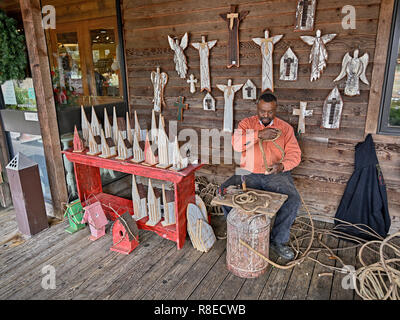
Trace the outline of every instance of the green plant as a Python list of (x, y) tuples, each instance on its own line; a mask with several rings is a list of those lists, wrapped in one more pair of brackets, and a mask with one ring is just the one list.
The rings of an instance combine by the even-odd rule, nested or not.
[(27, 60), (25, 43), (25, 39), (24, 35), (20, 34), (17, 29), (17, 24), (16, 20), (7, 16), (4, 11), (0, 10), (0, 84), (2, 84), (8, 80), (19, 80), (25, 78), (25, 71), (27, 64)]

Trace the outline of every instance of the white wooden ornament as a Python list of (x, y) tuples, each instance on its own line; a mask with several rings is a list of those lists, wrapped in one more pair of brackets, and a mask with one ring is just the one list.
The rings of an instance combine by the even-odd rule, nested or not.
[(134, 130), (138, 138), (138, 141), (142, 141), (141, 136), (141, 129), (138, 118), (136, 110), (134, 112), (135, 126)]
[(203, 109), (209, 111), (215, 111), (215, 100), (211, 94), (208, 91), (203, 100)]
[(164, 106), (165, 108), (164, 94), (164, 90), (168, 80), (168, 75), (164, 72), (160, 73), (160, 69), (158, 66), (157, 71), (152, 71), (151, 74), (151, 80), (153, 85), (154, 91), (154, 96), (153, 100), (154, 106), (154, 111), (159, 112), (161, 112), (161, 107)]
[(92, 105), (91, 123), (90, 126), (91, 126), (92, 132), (94, 136), (100, 136), (101, 134), (101, 126), (94, 108)]
[(105, 158), (110, 158), (116, 156), (116, 146), (112, 138), (106, 138), (103, 130), (101, 128), (101, 148), (102, 152), (100, 156), (100, 157)]
[(336, 37), (336, 34), (327, 34), (321, 37), (321, 31), (317, 29), (315, 37), (311, 36), (299, 36), (303, 41), (309, 45), (312, 46), (309, 58), (309, 63), (311, 63), (311, 72), (310, 81), (313, 81), (319, 79), (321, 74), (325, 68), (328, 57), (328, 53), (326, 49), (325, 45)]
[(190, 238), (194, 248), (202, 252), (207, 252), (211, 249), (215, 242), (216, 238), (212, 228), (204, 218), (203, 214), (199, 208), (193, 203), (189, 203), (187, 207), (187, 227)]
[(133, 146), (132, 148), (133, 158), (130, 160), (135, 163), (140, 163), (144, 161), (145, 160), (144, 151), (140, 146), (139, 141), (139, 139), (137, 133), (135, 132), (133, 136)]
[(102, 149), (101, 138), (99, 140), (99, 136), (94, 137), (92, 130), (90, 126), (88, 129), (89, 138), (88, 139), (88, 143), (89, 151), (86, 153), (89, 155), (97, 155), (101, 154)]
[(190, 91), (193, 95), (196, 91), (196, 89), (195, 85), (197, 82), (197, 78), (196, 80), (194, 76), (192, 73), (187, 81), (190, 85)]
[(315, 14), (316, 10), (317, 2), (316, 0), (298, 0), (297, 8), (296, 13), (296, 20), (295, 31), (312, 31), (314, 28)]
[(114, 105), (113, 110), (113, 131), (112, 129), (113, 134), (112, 137), (114, 141), (115, 145), (119, 144), (118, 143), (118, 135), (119, 129), (118, 124), (118, 120), (116, 112), (116, 109)]
[(298, 68), (298, 59), (290, 47), (289, 47), (285, 53), (281, 58), (280, 63), (280, 80), (289, 81), (293, 81), (297, 80)]
[(257, 90), (255, 85), (249, 78), (246, 83), (244, 85), (242, 89), (242, 95), (243, 99), (250, 100), (255, 100), (257, 97)]
[(359, 79), (368, 86), (369, 84), (365, 74), (367, 66), (369, 61), (369, 56), (367, 52), (361, 57), (359, 57), (359, 51), (357, 48), (354, 52), (354, 54), (352, 58), (349, 53), (346, 53), (342, 61), (342, 68), (340, 73), (336, 79), (334, 79), (335, 82), (340, 80), (347, 75), (346, 84), (344, 91), (344, 95), (351, 96), (360, 95), (359, 86)]
[(112, 138), (113, 134), (112, 129), (112, 127), (109, 120), (108, 114), (106, 108), (104, 108), (104, 133), (106, 138)]
[(278, 35), (271, 37), (269, 35), (269, 31), (265, 29), (264, 38), (254, 38), (252, 39), (256, 44), (260, 46), (261, 50), (262, 58), (262, 92), (268, 89), (274, 92), (273, 71), (273, 53), (274, 45), (279, 41), (280, 41), (283, 35)]
[(116, 158), (116, 159), (121, 160), (125, 160), (131, 157), (132, 157), (132, 145), (129, 141), (128, 139), (124, 139), (120, 130), (118, 133), (118, 140), (117, 149), (118, 155)]
[(224, 118), (223, 131), (228, 132), (233, 132), (233, 106), (234, 96), (237, 91), (244, 85), (242, 84), (236, 85), (232, 85), (232, 81), (230, 78), (227, 85), (217, 85), (217, 88), (223, 92), (224, 92), (224, 98), (225, 102), (224, 111)]
[(180, 42), (179, 43), (179, 39), (175, 39), (171, 38), (168, 34), (168, 41), (171, 48), (174, 52), (174, 58), (175, 68), (180, 78), (186, 78), (187, 70), (188, 70), (186, 57), (183, 51), (187, 48), (188, 42), (188, 33), (186, 32), (182, 38)]
[(336, 86), (330, 93), (324, 102), (322, 118), (322, 127), (329, 129), (339, 129), (341, 117), (343, 105), (343, 101), (339, 91)]
[(300, 109), (293, 109), (293, 115), (295, 115), (299, 116), (298, 127), (298, 133), (300, 134), (305, 133), (305, 117), (310, 116), (313, 114), (313, 110), (306, 110), (307, 104), (307, 102), (302, 102), (301, 100), (300, 105)]
[(146, 225), (150, 226), (154, 226), (160, 222), (161, 218), (161, 204), (160, 197), (157, 198), (154, 191), (152, 184), (151, 179), (149, 179), (148, 190), (147, 202), (148, 204), (148, 215), (149, 219), (146, 223)]
[(88, 120), (85, 112), (83, 106), (81, 106), (81, 121), (82, 135), (84, 142), (85, 147), (88, 147), (89, 145), (89, 132), (90, 124)]
[(173, 143), (172, 150), (172, 167), (171, 169), (175, 171), (179, 171), (187, 167), (189, 163), (189, 158), (187, 157), (182, 157), (179, 146), (177, 136), (175, 136), (175, 139)]
[(169, 161), (168, 152), (169, 140), (168, 136), (165, 131), (163, 119), (161, 113), (160, 115), (158, 133), (158, 157), (159, 163), (155, 166), (157, 167), (165, 169), (170, 167), (171, 165)]
[(151, 128), (151, 129), (149, 133), (149, 138), (150, 142), (157, 144), (158, 142), (158, 131), (156, 123), (156, 119), (155, 112), (156, 111), (152, 110)]
[[(147, 199), (143, 191), (141, 195), (136, 180), (135, 175), (132, 175), (132, 199), (134, 215), (132, 216), (136, 219), (134, 220), (139, 220), (147, 216)], [(143, 184), (139, 186), (143, 189)]]
[(200, 43), (192, 43), (191, 45), (196, 49), (199, 51), (200, 61), (200, 76), (201, 92), (204, 90), (211, 92), (210, 78), (209, 67), (209, 53), (210, 51), (214, 46), (217, 42), (217, 40), (206, 42), (206, 37), (202, 35), (202, 42)]

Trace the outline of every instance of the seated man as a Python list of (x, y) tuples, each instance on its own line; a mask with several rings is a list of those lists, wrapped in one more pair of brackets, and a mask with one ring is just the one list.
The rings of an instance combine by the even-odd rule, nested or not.
[[(241, 169), (244, 175), (234, 175), (222, 184), (218, 192), (223, 193), (228, 186), (241, 184), (243, 178), (248, 188), (259, 189), (288, 195), (288, 198), (276, 214), (274, 225), (271, 231), (270, 240), (271, 249), (285, 259), (293, 259), (294, 254), (291, 248), (286, 245), (289, 240), (291, 227), (294, 221), (300, 206), (300, 197), (294, 185), (290, 170), (298, 166), (301, 160), (301, 151), (291, 125), (276, 117), (277, 101), (276, 97), (270, 93), (264, 93), (258, 98), (257, 109), (257, 115), (242, 120), (235, 131), (232, 140), (234, 150), (241, 153)], [(224, 206), (222, 208), (226, 218), (231, 208)], [(264, 151), (260, 149), (259, 139), (261, 139)]]

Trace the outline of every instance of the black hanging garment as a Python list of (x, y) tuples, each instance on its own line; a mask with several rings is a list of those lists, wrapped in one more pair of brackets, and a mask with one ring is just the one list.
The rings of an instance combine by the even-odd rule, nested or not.
[[(368, 226), (378, 234), (384, 238), (386, 237), (390, 227), (390, 218), (388, 208), (386, 188), (383, 177), (376, 154), (375, 146), (371, 135), (369, 133), (364, 142), (358, 143), (355, 148), (355, 169), (348, 182), (339, 206), (336, 213), (335, 218), (354, 224), (363, 224)], [(358, 229), (335, 220), (335, 229), (342, 232), (367, 240), (372, 240), (377, 238)], [(358, 226), (370, 232), (369, 228), (362, 226)]]

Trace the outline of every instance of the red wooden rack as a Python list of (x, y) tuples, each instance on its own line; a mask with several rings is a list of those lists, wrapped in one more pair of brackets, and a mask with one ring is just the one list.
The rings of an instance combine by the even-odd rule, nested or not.
[(195, 203), (195, 171), (201, 168), (203, 164), (191, 165), (180, 171), (176, 171), (136, 164), (128, 160), (105, 159), (95, 156), (86, 155), (86, 151), (82, 153), (74, 153), (71, 148), (62, 152), (66, 156), (69, 161), (73, 162), (74, 166), (78, 194), (83, 207), (96, 201), (100, 201), (108, 218), (113, 221), (118, 217), (113, 210), (113, 209), (120, 215), (127, 211), (133, 216), (133, 208), (132, 201), (127, 199), (112, 195), (103, 193), (100, 172), (100, 168), (108, 169), (149, 178), (167, 181), (174, 183), (175, 203), (175, 213), (176, 221), (175, 225), (166, 226), (162, 226), (161, 222), (154, 226), (146, 226), (147, 217), (137, 221), (138, 228), (152, 231), (163, 237), (176, 242), (178, 250), (182, 248), (184, 244), (187, 232), (186, 210), (189, 203)]

